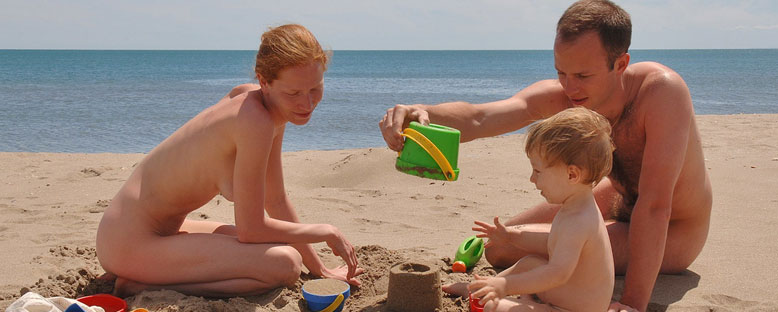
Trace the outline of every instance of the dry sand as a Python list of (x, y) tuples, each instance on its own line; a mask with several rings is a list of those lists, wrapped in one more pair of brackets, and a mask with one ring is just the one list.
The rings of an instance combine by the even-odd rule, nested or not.
[[(460, 149), (460, 180), (453, 183), (419, 178), (398, 172), (393, 168), (396, 154), (385, 148), (326, 151), (308, 151), (284, 153), (285, 177), (289, 194), (303, 222), (332, 224), (338, 227), (358, 249), (360, 265), (368, 271), (360, 277), (363, 287), (353, 289), (345, 311), (385, 311), (390, 266), (407, 261), (429, 261), (440, 265), (442, 283), (469, 280), (469, 274), (451, 273), (449, 262), (460, 242), (470, 235), (473, 219), (490, 220), (494, 216), (507, 218), (543, 200), (528, 179), (530, 167), (522, 148), (524, 136), (519, 134), (478, 140), (463, 144)], [(729, 115), (725, 116), (697, 116), (705, 154), (714, 189), (714, 204), (710, 232), (705, 250), (684, 274), (659, 276), (649, 308), (654, 311), (778, 311), (778, 230), (778, 121), (778, 115)], [(76, 297), (111, 290), (112, 285), (95, 278), (103, 273), (95, 257), (94, 238), (102, 211), (143, 154), (0, 153), (0, 309), (4, 309), (24, 292), (30, 290), (46, 296)], [(306, 311), (300, 288), (303, 281), (312, 278), (305, 273), (295, 287), (277, 289), (263, 296), (213, 300), (181, 295), (171, 291), (146, 292), (126, 299), (131, 308), (143, 307), (153, 311)], [(218, 196), (204, 207), (190, 214), (191, 218), (233, 222), (232, 204)], [(466, 311), (466, 300), (443, 296), (443, 311)], [(316, 244), (327, 264), (334, 265), (341, 263), (321, 244)], [(482, 259), (473, 272), (489, 276), (495, 272)], [(614, 297), (620, 296), (623, 280), (618, 276)]]

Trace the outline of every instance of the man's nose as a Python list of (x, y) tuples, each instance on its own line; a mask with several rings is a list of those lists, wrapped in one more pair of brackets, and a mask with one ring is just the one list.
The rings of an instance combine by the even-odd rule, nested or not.
[(577, 79), (568, 77), (564, 77), (565, 82), (561, 84), (563, 85), (564, 91), (567, 96), (572, 96), (578, 93), (579, 89), (579, 83)]

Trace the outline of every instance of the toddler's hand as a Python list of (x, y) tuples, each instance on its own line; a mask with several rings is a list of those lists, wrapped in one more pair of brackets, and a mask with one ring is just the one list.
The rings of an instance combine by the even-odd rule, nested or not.
[(472, 230), (484, 233), (476, 235), (477, 237), (484, 238), (485, 237), (489, 239), (486, 243), (484, 247), (489, 247), (495, 243), (500, 244), (509, 244), (509, 235), (507, 230), (504, 225), (499, 222), (499, 217), (494, 217), (494, 226), (481, 221), (477, 221), (473, 222), (479, 227), (473, 227)]
[(493, 300), (495, 303), (506, 296), (506, 280), (501, 277), (482, 277), (476, 274), (475, 275), (475, 280), (468, 285), (468, 289), (471, 293), (473, 298), (478, 298), (480, 304), (486, 304)]

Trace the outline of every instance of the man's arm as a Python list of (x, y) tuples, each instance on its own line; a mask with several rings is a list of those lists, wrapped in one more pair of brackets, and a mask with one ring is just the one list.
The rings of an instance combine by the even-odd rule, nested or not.
[(458, 129), (461, 133), (461, 141), (465, 142), (478, 138), (494, 136), (506, 133), (520, 129), (539, 119), (545, 118), (570, 106), (569, 102), (557, 80), (543, 80), (535, 83), (517, 93), (508, 99), (480, 104), (474, 104), (463, 102), (454, 102), (431, 105), (418, 104), (412, 105), (398, 105), (389, 109), (379, 124), (385, 140), (390, 148), (394, 150), (402, 150), (403, 140), (400, 132), (412, 121), (418, 121), (423, 124), (430, 123), (440, 124)]
[(642, 106), (647, 108), (644, 119), (646, 134), (646, 140), (639, 183), (639, 196), (633, 210), (629, 232), (629, 252), (624, 291), (620, 302), (642, 311), (646, 310), (663, 259), (669, 223), (672, 211), (673, 192), (684, 163), (693, 113), (691, 99), (687, 87), (679, 75), (669, 72), (664, 72), (648, 77), (641, 96)]

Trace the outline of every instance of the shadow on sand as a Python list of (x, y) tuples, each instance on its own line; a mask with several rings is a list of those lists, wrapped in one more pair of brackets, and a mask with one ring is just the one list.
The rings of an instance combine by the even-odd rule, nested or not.
[[(657, 279), (647, 311), (650, 312), (665, 312), (670, 304), (680, 301), (688, 291), (698, 286), (701, 276), (689, 270), (685, 270), (679, 274), (672, 275), (660, 274)], [(624, 276), (616, 276), (616, 282), (614, 292), (614, 298), (620, 298), (623, 292), (624, 280)]]

